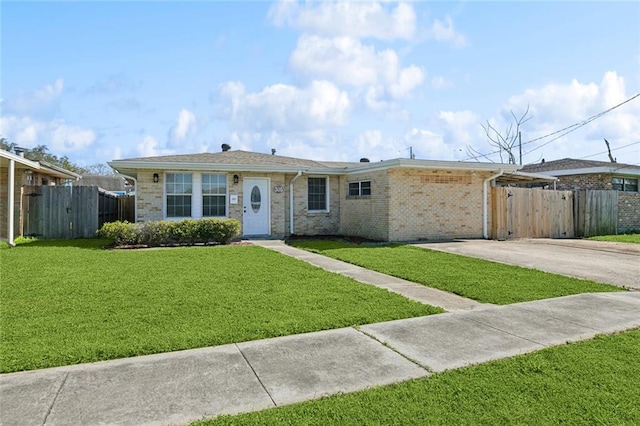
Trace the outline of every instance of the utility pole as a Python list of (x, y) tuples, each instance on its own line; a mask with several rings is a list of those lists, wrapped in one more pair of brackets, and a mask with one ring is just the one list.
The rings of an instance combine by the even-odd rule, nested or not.
[(409, 149), (410, 155), (410, 159), (415, 159), (415, 157), (413, 153), (412, 146), (410, 146)]
[(522, 144), (521, 137), (521, 133), (519, 130), (518, 134), (519, 142), (519, 164), (522, 165)]

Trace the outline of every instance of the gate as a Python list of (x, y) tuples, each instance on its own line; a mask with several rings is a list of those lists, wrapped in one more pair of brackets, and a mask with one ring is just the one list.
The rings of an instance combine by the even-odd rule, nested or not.
[(581, 237), (587, 237), (601, 235), (612, 235), (617, 233), (618, 211), (618, 191), (614, 190), (577, 190), (575, 193), (575, 206), (576, 236)]
[(534, 188), (497, 187), (492, 189), (492, 238), (500, 240), (519, 238), (572, 238), (574, 234), (573, 205), (573, 191), (565, 191), (546, 190)]
[(116, 197), (101, 190), (97, 187), (81, 186), (23, 186), (22, 191), (21, 222), (21, 235), (48, 239), (93, 238), (99, 227), (106, 222), (129, 219), (133, 212), (133, 197)]

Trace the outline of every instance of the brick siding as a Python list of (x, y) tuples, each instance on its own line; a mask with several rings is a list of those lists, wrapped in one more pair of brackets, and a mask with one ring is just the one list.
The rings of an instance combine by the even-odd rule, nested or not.
[[(390, 189), (388, 172), (382, 171), (365, 173), (346, 176), (341, 181), (342, 190), (344, 195), (342, 197), (340, 225), (340, 234), (365, 238), (374, 240), (385, 241), (389, 239), (389, 196)], [(371, 196), (348, 197), (348, 188), (349, 182), (371, 181)]]
[(634, 231), (640, 231), (640, 192), (618, 192), (618, 225), (617, 229), (619, 233)]

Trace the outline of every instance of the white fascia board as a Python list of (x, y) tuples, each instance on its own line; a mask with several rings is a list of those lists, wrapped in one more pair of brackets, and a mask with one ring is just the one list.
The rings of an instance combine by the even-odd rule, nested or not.
[(519, 170), (512, 173), (505, 173), (505, 176), (519, 176), (532, 179), (541, 179), (553, 181), (558, 179), (556, 176), (543, 174), (539, 173), (535, 173), (525, 172)]
[(635, 169), (623, 166), (618, 168), (604, 167), (583, 168), (577, 169), (557, 170), (541, 171), (536, 173), (545, 175), (558, 176), (582, 175), (585, 174), (599, 174), (601, 173), (617, 175), (623, 175), (640, 176), (640, 169)]
[(4, 150), (0, 150), (0, 157), (6, 158), (6, 159), (15, 161), (15, 162), (26, 166), (31, 168), (35, 170), (40, 170), (42, 166), (38, 162), (30, 160), (21, 156), (14, 154)]
[(364, 163), (366, 164), (346, 168), (347, 174), (351, 174), (372, 171), (376, 171), (397, 168), (427, 169), (434, 170), (453, 170), (476, 171), (497, 171), (502, 169), (506, 173), (516, 172), (522, 166), (518, 165), (493, 163), (478, 163), (447, 161), (417, 160), (405, 159), (395, 159), (372, 163)]

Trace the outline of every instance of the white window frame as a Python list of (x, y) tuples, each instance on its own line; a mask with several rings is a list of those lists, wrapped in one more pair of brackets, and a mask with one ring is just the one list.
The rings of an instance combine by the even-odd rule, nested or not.
[[(179, 220), (187, 218), (192, 218), (194, 213), (194, 174), (192, 173), (181, 171), (176, 171), (174, 172), (165, 172), (163, 176), (163, 180), (162, 184), (163, 190), (163, 217), (168, 220)], [(183, 196), (188, 194), (191, 198), (191, 216), (168, 216), (168, 197), (177, 195)], [(169, 193), (167, 190), (167, 175), (191, 175), (191, 192), (187, 194), (183, 193)]]
[[(636, 178), (627, 177), (619, 176), (613, 176), (612, 181), (612, 186), (615, 185), (613, 182), (614, 179), (618, 179), (622, 181), (622, 183), (618, 183), (617, 185), (622, 185), (622, 189), (617, 190), (619, 191), (626, 192), (639, 192), (640, 188), (639, 183), (640, 185), (640, 179)], [(635, 181), (635, 184), (636, 190), (632, 191), (633, 190), (626, 189), (628, 184), (627, 185), (627, 180), (631, 180)]]
[[(228, 217), (229, 212), (228, 195), (229, 186), (228, 183), (228, 175), (225, 173), (201, 173), (200, 175), (201, 187), (201, 195), (200, 193), (201, 204), (200, 209), (201, 217), (212, 218), (219, 218)], [(202, 182), (205, 175), (210, 176), (224, 176), (224, 194), (205, 194), (203, 191), (203, 186)], [(210, 216), (204, 214), (204, 201), (205, 197), (224, 197), (224, 214), (221, 216)]]
[[(368, 197), (371, 195), (371, 191), (372, 187), (371, 180), (360, 180), (362, 181), (348, 182), (347, 189), (347, 196), (350, 197)], [(353, 184), (357, 184), (358, 186), (358, 194), (351, 194), (351, 185)], [(363, 188), (362, 184), (364, 183), (368, 183), (369, 185), (369, 194), (363, 194)]]
[[(307, 181), (307, 211), (310, 213), (326, 213), (330, 211), (330, 181), (328, 176), (309, 175)], [(311, 209), (309, 205), (309, 179), (325, 179), (325, 209)]]
[[(163, 219), (165, 220), (200, 219), (204, 217), (211, 218), (229, 218), (229, 181), (227, 173), (217, 173), (215, 172), (199, 173), (184, 171), (166, 171), (163, 175), (162, 191), (163, 193)], [(168, 174), (190, 174), (192, 179), (191, 203), (191, 216), (175, 216), (169, 217), (167, 214), (167, 197), (170, 195), (179, 195), (167, 193), (167, 188), (166, 183)], [(203, 216), (203, 197), (207, 195), (202, 193), (202, 174), (211, 175), (224, 175), (226, 180), (225, 191), (225, 216)]]

